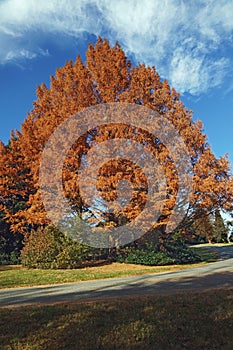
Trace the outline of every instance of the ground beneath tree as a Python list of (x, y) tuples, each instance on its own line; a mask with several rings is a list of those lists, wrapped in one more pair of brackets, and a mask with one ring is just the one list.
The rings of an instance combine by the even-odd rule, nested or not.
[(174, 293), (193, 290), (204, 290), (216, 288), (223, 288), (233, 287), (233, 246), (227, 247), (210, 247), (210, 249), (216, 249), (219, 253), (221, 258), (218, 262), (211, 263), (198, 267), (174, 272), (153, 274), (123, 278), (116, 278), (72, 283), (55, 285), (25, 288), (17, 288), (5, 289), (0, 291), (0, 306), (20, 306), (30, 304), (36, 304), (40, 303), (45, 304), (61, 302), (69, 302), (112, 298), (125, 297), (136, 295), (144, 295)]

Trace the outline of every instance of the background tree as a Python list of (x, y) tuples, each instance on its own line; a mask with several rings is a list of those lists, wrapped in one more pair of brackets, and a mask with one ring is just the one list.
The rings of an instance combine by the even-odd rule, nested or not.
[(198, 215), (197, 215), (193, 225), (195, 232), (195, 233), (207, 242), (209, 243), (213, 243), (214, 241), (215, 228), (213, 218), (211, 214), (212, 213), (207, 213), (206, 210), (203, 209), (199, 211)]
[(228, 219), (226, 223), (227, 231), (227, 241), (228, 243), (232, 242), (232, 241), (233, 236), (232, 238), (233, 231), (232, 229), (233, 225), (233, 221), (229, 220)]
[(228, 230), (226, 226), (219, 210), (217, 209), (214, 214), (214, 240), (218, 243), (225, 243), (227, 242), (227, 238)]
[(7, 264), (17, 264), (21, 261), (19, 259), (22, 247), (23, 247), (23, 235), (19, 233), (14, 233), (10, 231), (10, 224), (5, 220), (4, 219), (4, 212), (1, 211), (0, 214), (0, 265)]
[(20, 169), (24, 169), (22, 172), (26, 173), (23, 165), (22, 167), (22, 156), (18, 155), (17, 142), (12, 132), (11, 139), (6, 147), (0, 141), (0, 214), (0, 264), (14, 264), (19, 263), (19, 257), (22, 246), (23, 235), (16, 231), (13, 235), (10, 229), (11, 225), (10, 224), (12, 217), (20, 210), (25, 208), (28, 197), (24, 197), (21, 188), (25, 174), (21, 174), (21, 181), (15, 182), (16, 173), (21, 172)]

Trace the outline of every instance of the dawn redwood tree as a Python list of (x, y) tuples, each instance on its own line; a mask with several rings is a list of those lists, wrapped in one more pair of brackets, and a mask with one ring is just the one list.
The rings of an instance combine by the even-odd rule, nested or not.
[(12, 227), (15, 232), (19, 231), (22, 226), (26, 229), (27, 223), (24, 216), (18, 217), (20, 213), (29, 207), (28, 203), (30, 194), (34, 193), (34, 188), (31, 179), (30, 172), (30, 168), (26, 161), (24, 154), (21, 151), (21, 146), (19, 138), (21, 134), (17, 132), (17, 137), (12, 131), (11, 138), (7, 146), (0, 142), (0, 211), (2, 212), (3, 220), (5, 220), (12, 225)]
[[(6, 212), (13, 231), (21, 229), (24, 233), (27, 226), (33, 227), (47, 225), (49, 221), (42, 203), (39, 184), (39, 169), (41, 156), (46, 143), (57, 126), (72, 115), (84, 110), (88, 107), (111, 102), (137, 104), (151, 109), (170, 121), (181, 136), (188, 150), (193, 170), (193, 191), (186, 217), (180, 225), (188, 225), (200, 211), (208, 214), (220, 208), (230, 211), (233, 197), (233, 188), (229, 165), (226, 157), (216, 158), (212, 152), (203, 133), (201, 121), (192, 122), (192, 112), (185, 107), (180, 99), (180, 95), (170, 86), (166, 80), (162, 81), (154, 67), (149, 67), (144, 64), (133, 66), (118, 43), (111, 48), (108, 41), (99, 38), (95, 46), (89, 45), (84, 64), (79, 55), (75, 62), (70, 61), (56, 71), (56, 75), (51, 77), (50, 88), (43, 84), (37, 88), (37, 98), (31, 111), (22, 125), (22, 129), (13, 142), (17, 147), (8, 150), (0, 171), (0, 179), (10, 178), (1, 189), (2, 207)], [(123, 180), (131, 183), (132, 191), (132, 198), (123, 210), (99, 214), (80, 197), (78, 178), (78, 168), (90, 149), (92, 145), (110, 139), (127, 137), (139, 143), (146, 144), (162, 166), (167, 179), (166, 190), (166, 197), (161, 215), (152, 228), (152, 233), (156, 228), (160, 230), (161, 237), (165, 236), (166, 226), (173, 211), (178, 189), (178, 178), (176, 165), (170, 157), (166, 145), (149, 133), (142, 130), (137, 130), (131, 125), (125, 125), (122, 119), (122, 125), (102, 125), (94, 130), (90, 130), (76, 141), (67, 154), (63, 169), (64, 191), (67, 199), (78, 215), (89, 219), (96, 225), (118, 226), (130, 221), (140, 213), (144, 206), (147, 196), (147, 183), (144, 172), (126, 160), (109, 162), (100, 169), (97, 188), (103, 198), (109, 202), (113, 201), (117, 196), (116, 191), (118, 183)], [(25, 200), (25, 206), (11, 211), (7, 207), (6, 199), (16, 195)], [(11, 164), (12, 157), (17, 162), (18, 172)]]

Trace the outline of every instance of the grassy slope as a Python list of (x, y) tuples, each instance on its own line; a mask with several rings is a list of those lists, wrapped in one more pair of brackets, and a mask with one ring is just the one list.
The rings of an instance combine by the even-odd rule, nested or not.
[(0, 288), (7, 288), (23, 286), (44, 285), (48, 284), (65, 283), (79, 281), (91, 280), (108, 278), (129, 276), (172, 271), (178, 270), (200, 265), (201, 264), (185, 265), (180, 265), (157, 267), (153, 267), (138, 265), (113, 263), (107, 265), (96, 267), (92, 267), (80, 269), (68, 270), (48, 270), (36, 269), (30, 270), (22, 268), (18, 266), (11, 269), (0, 269)]
[(200, 293), (192, 293), (173, 295), (134, 298), (102, 302), (63, 304), (46, 306), (5, 309), (0, 309), (0, 342), (2, 350), (23, 350), (32, 349), (36, 350), (97, 349), (109, 350), (116, 349), (132, 350), (147, 349), (165, 350), (202, 349), (231, 350), (233, 342), (233, 289), (225, 289)]

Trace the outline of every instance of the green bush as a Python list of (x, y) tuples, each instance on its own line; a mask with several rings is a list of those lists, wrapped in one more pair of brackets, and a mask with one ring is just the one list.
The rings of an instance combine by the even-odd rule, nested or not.
[(81, 266), (83, 261), (89, 258), (91, 252), (89, 247), (85, 246), (74, 241), (67, 237), (61, 232), (53, 226), (50, 226), (46, 228), (40, 228), (36, 230), (32, 230), (30, 234), (24, 240), (24, 246), (21, 252), (21, 261), (23, 266), (31, 268), (54, 269), (76, 268)]
[(163, 265), (180, 264), (193, 263), (201, 261), (200, 257), (184, 245), (184, 243), (178, 241), (176, 242), (168, 243), (162, 248), (165, 250), (159, 250), (158, 247), (154, 247), (148, 244), (146, 248), (142, 249), (137, 249), (131, 250), (127, 252), (123, 255), (118, 256), (117, 261), (119, 262), (123, 262), (136, 264), (149, 265), (155, 265), (159, 266)]
[(130, 253), (124, 258), (121, 257), (116, 259), (119, 262), (124, 262), (133, 264), (150, 265), (162, 265), (173, 264), (175, 260), (169, 257), (165, 254), (166, 253), (161, 252), (142, 250), (136, 250)]

